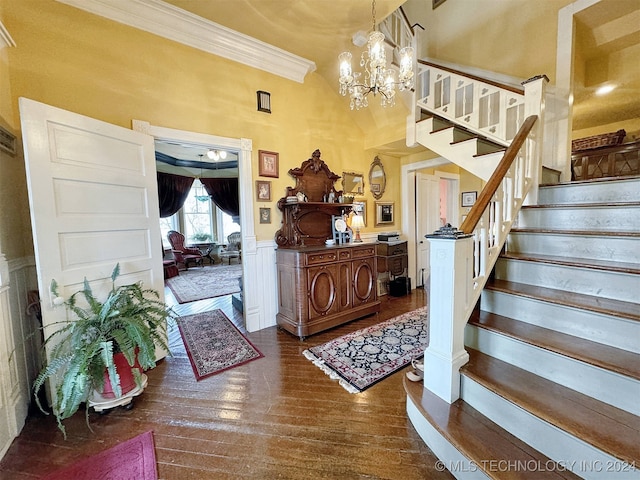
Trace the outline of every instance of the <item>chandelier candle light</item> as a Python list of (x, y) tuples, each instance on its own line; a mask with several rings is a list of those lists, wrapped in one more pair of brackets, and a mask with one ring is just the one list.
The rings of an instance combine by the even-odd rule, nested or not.
[(372, 30), (368, 35), (367, 50), (361, 54), (360, 66), (364, 68), (364, 75), (360, 72), (353, 72), (351, 64), (352, 56), (351, 52), (344, 52), (339, 55), (339, 72), (340, 94), (346, 97), (347, 91), (350, 96), (350, 108), (358, 110), (368, 106), (367, 95), (372, 92), (374, 96), (380, 93), (382, 107), (395, 105), (396, 84), (400, 91), (413, 88), (413, 47), (403, 47), (399, 53), (399, 71), (393, 67), (387, 67), (384, 42), (386, 38), (382, 32), (376, 31), (375, 0), (372, 1)]

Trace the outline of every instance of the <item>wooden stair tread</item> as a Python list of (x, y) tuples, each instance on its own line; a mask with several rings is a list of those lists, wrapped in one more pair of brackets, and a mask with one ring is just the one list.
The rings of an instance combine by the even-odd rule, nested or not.
[[(561, 182), (555, 185), (556, 186), (563, 186), (570, 185), (596, 183), (609, 182), (613, 182), (623, 180), (629, 180), (640, 179), (640, 175), (630, 175), (626, 176), (624, 175), (622, 176), (616, 176), (597, 178), (581, 180), (576, 180)], [(546, 185), (543, 187), (549, 187), (554, 185)]]
[(539, 418), (574, 436), (620, 460), (637, 465), (640, 461), (640, 450), (637, 445), (640, 434), (640, 417), (621, 410), (497, 359), (472, 349), (467, 348), (471, 360), (461, 368), (461, 374), (481, 384), (486, 388)]
[(497, 332), (526, 343), (550, 351), (632, 378), (640, 380), (640, 354), (627, 351), (527, 323), (489, 312), (475, 310), (469, 320), (469, 324), (492, 331)]
[(542, 233), (546, 234), (569, 235), (604, 237), (612, 237), (616, 236), (625, 237), (635, 237), (640, 238), (640, 232), (634, 231), (599, 231), (595, 232), (590, 230), (589, 231), (577, 230), (547, 229), (549, 228), (517, 228), (515, 227), (510, 230), (511, 233)]
[(635, 207), (640, 206), (640, 202), (596, 202), (592, 203), (563, 203), (528, 205), (522, 207), (522, 210), (531, 209), (549, 209), (568, 208), (575, 207), (588, 209), (589, 208), (612, 207), (610, 208), (630, 207), (628, 206)]
[(404, 378), (404, 389), (425, 419), (459, 451), (467, 458), (484, 471), (492, 479), (524, 479), (528, 478), (575, 479), (580, 478), (567, 470), (549, 468), (542, 472), (500, 471), (491, 468), (489, 461), (528, 462), (533, 461), (542, 464), (553, 461), (517, 438), (487, 418), (462, 400), (449, 404), (425, 388), (421, 382), (411, 382)]
[(640, 304), (576, 293), (537, 286), (495, 279), (491, 279), (485, 284), (485, 289), (488, 289), (562, 305), (595, 312), (636, 321), (640, 321)]
[(523, 261), (527, 261), (577, 267), (598, 270), (602, 270), (613, 271), (623, 273), (640, 274), (640, 264), (625, 262), (616, 262), (608, 260), (597, 260), (587, 259), (580, 257), (574, 257), (547, 255), (526, 253), (510, 252), (505, 252), (500, 255), (501, 258), (505, 258)]

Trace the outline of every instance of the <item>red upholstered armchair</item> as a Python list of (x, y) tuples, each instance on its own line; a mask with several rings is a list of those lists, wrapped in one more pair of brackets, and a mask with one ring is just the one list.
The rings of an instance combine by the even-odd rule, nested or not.
[(185, 236), (179, 232), (172, 230), (168, 232), (167, 237), (172, 247), (172, 252), (177, 264), (181, 263), (185, 265), (185, 269), (188, 269), (189, 263), (193, 263), (197, 265), (203, 266), (203, 254), (196, 248), (185, 246)]

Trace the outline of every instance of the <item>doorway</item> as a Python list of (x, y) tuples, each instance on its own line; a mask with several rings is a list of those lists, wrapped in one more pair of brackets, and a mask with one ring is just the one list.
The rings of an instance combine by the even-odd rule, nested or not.
[(256, 247), (254, 224), (254, 203), (251, 186), (252, 178), (251, 164), (252, 144), (251, 139), (239, 139), (166, 128), (151, 125), (147, 122), (139, 120), (133, 120), (133, 129), (149, 134), (157, 140), (207, 146), (213, 146), (238, 153), (238, 173), (240, 209), (240, 224), (242, 251), (243, 307), (244, 326), (248, 332), (259, 330), (268, 321), (262, 316), (267, 316), (271, 312), (257, 308), (260, 303), (258, 287), (259, 283), (257, 270)]
[(458, 226), (459, 220), (458, 198), (459, 194), (459, 175), (436, 170), (429, 174), (421, 173), (421, 171), (452, 163), (442, 157), (418, 162), (402, 166), (401, 172), (402, 182), (402, 204), (407, 206), (402, 211), (402, 230), (408, 238), (414, 240), (408, 242), (408, 252), (409, 274), (415, 287), (423, 287), (428, 285), (429, 273), (429, 242), (424, 236), (432, 233), (446, 223)]

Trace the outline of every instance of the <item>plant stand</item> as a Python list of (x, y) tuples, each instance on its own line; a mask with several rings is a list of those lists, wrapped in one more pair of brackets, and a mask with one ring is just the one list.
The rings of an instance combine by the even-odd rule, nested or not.
[(107, 410), (121, 406), (126, 407), (130, 405), (132, 406), (133, 397), (140, 395), (146, 387), (148, 382), (148, 377), (144, 374), (142, 374), (142, 382), (141, 386), (137, 386), (132, 390), (118, 398), (106, 398), (96, 391), (93, 392), (89, 399), (89, 407), (93, 407), (97, 413), (101, 413), (105, 410)]

